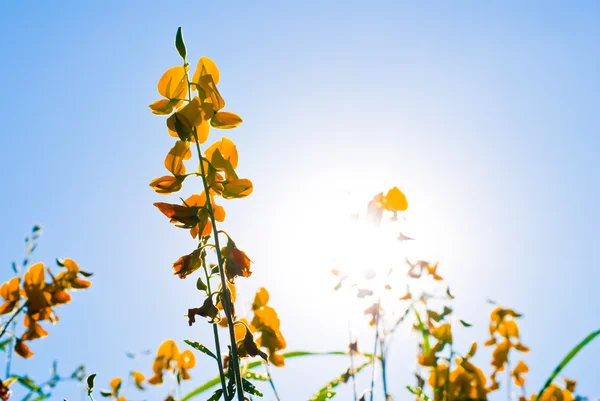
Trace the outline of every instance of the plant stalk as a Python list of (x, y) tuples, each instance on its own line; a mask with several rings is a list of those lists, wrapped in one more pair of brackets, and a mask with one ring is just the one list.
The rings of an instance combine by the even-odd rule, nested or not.
[[(207, 181), (204, 167), (203, 158), (198, 138), (196, 127), (193, 127), (192, 131), (195, 142), (198, 155), (201, 176), (204, 190), (206, 197), (206, 206), (212, 226), (220, 278), (222, 291), (223, 305), (228, 324), (228, 328), (230, 339), (232, 357), (231, 366), (234, 372), (237, 393), (239, 401), (244, 401), (244, 394), (235, 337), (230, 294), (227, 286), (223, 262), (219, 240), (218, 232), (210, 195), (210, 190)], [(188, 88), (188, 98), (191, 102), (191, 86), (188, 74), (185, 74)]]
[(377, 313), (375, 325), (375, 336), (373, 356), (373, 365), (371, 378), (370, 393), (370, 401), (374, 401), (374, 392), (375, 378), (377, 354), (377, 350), (379, 342), (379, 330), (380, 308), (380, 300), (378, 300), (377, 305)]
[[(224, 371), (222, 363), (222, 359), (220, 347), (220, 343), (218, 329), (216, 324), (212, 324), (213, 328), (213, 334), (215, 342), (215, 347), (220, 378), (223, 394), (227, 400), (227, 389), (225, 379)], [(206, 259), (204, 250), (202, 253), (202, 263), (205, 274), (207, 284), (208, 294), (212, 293), (208, 271), (206, 267)]]

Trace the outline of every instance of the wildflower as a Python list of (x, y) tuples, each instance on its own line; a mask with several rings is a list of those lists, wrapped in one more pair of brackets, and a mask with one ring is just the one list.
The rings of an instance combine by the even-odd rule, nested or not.
[(20, 291), (20, 278), (17, 276), (2, 284), (0, 288), (0, 295), (5, 301), (0, 307), (0, 314), (6, 314), (12, 312), (19, 303), (21, 298)]
[(159, 115), (168, 115), (177, 107), (181, 104), (187, 95), (188, 88), (186, 76), (187, 72), (187, 68), (180, 66), (169, 68), (164, 74), (158, 82), (158, 91), (160, 95), (166, 98), (154, 102), (149, 106), (153, 113)]

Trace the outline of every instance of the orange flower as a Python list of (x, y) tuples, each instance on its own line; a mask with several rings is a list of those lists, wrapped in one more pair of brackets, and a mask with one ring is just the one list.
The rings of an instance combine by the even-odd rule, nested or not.
[(252, 273), (250, 270), (250, 265), (252, 262), (245, 252), (236, 247), (235, 243), (229, 238), (226, 246), (222, 248), (222, 254), (224, 259), (226, 276), (230, 282), (233, 282), (235, 278), (239, 276), (244, 277), (249, 277)]
[(268, 292), (265, 288), (261, 288), (257, 293), (254, 300), (253, 305), (254, 316), (251, 323), (252, 330), (256, 332), (260, 332), (260, 336), (257, 341), (257, 344), (265, 348), (269, 351), (269, 360), (276, 366), (280, 367), (284, 365), (284, 357), (276, 352), (286, 348), (286, 342), (280, 330), (280, 321), (276, 312), (273, 308), (267, 305), (269, 298)]
[(187, 350), (182, 353), (181, 354), (174, 340), (165, 340), (159, 347), (153, 365), (154, 376), (148, 379), (148, 383), (154, 385), (163, 384), (163, 376), (165, 371), (172, 371), (177, 376), (178, 380), (189, 380), (190, 378), (188, 371), (195, 366), (195, 358), (192, 352)]
[(79, 267), (75, 261), (69, 258), (65, 258), (62, 262), (58, 260), (59, 266), (64, 267), (68, 270), (63, 271), (56, 275), (55, 282), (59, 284), (62, 289), (83, 289), (87, 288), (91, 286), (91, 282), (87, 280), (81, 278), (78, 276), (83, 276), (87, 277), (91, 276), (91, 273), (87, 273), (80, 270)]
[(0, 288), (0, 295), (5, 301), (0, 307), (0, 314), (6, 314), (12, 312), (19, 303), (21, 297), (20, 290), (20, 278), (17, 276), (2, 284)]

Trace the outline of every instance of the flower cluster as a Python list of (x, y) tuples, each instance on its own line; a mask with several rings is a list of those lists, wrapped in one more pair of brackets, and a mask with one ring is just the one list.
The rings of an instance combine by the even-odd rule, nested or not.
[[(201, 190), (176, 203), (158, 202), (154, 204), (176, 227), (188, 230), (192, 238), (198, 240), (197, 247), (189, 253), (179, 257), (172, 265), (174, 274), (184, 280), (200, 270), (201, 274), (196, 278), (196, 287), (204, 294), (202, 304), (188, 308), (187, 318), (190, 326), (197, 322), (198, 317), (206, 318), (207, 322), (227, 328), (229, 334), (230, 352), (224, 359), (220, 354), (218, 329), (214, 329), (216, 359), (222, 383), (221, 394), (230, 399), (237, 393), (239, 401), (243, 399), (243, 388), (250, 387), (242, 384), (239, 362), (240, 358), (265, 354), (257, 348), (263, 345), (270, 353), (269, 359), (278, 365), (283, 365), (283, 357), (275, 353), (285, 347), (285, 342), (279, 331), (279, 321), (273, 309), (265, 305), (257, 307), (251, 328), (236, 317), (234, 301), (237, 277), (246, 278), (252, 274), (250, 257), (241, 249), (227, 232), (217, 229), (217, 223), (225, 222), (226, 212), (220, 200), (245, 198), (253, 192), (253, 184), (249, 179), (240, 177), (237, 171), (239, 159), (238, 149), (230, 138), (222, 137), (202, 151), (200, 147), (208, 141), (211, 129), (234, 129), (243, 122), (237, 114), (224, 110), (226, 104), (218, 88), (221, 76), (216, 64), (207, 57), (200, 57), (193, 74), (187, 61), (187, 51), (179, 28), (175, 44), (183, 63), (167, 70), (158, 82), (158, 91), (162, 98), (152, 103), (149, 108), (155, 115), (166, 116), (167, 134), (178, 139), (165, 157), (164, 165), (170, 174), (152, 180), (150, 185), (157, 193), (165, 195), (176, 193), (183, 189), (184, 181), (190, 177), (200, 178)], [(175, 343), (165, 342), (161, 347), (164, 355), (157, 357), (153, 369), (155, 374), (148, 382), (152, 384), (162, 383), (162, 372), (170, 370), (175, 361), (178, 380), (185, 380), (188, 366), (179, 358), (187, 355), (166, 350)], [(194, 149), (198, 159), (196, 171), (188, 171), (184, 161), (191, 160)], [(257, 346), (253, 339), (253, 330), (262, 333)], [(236, 334), (241, 328), (247, 330), (240, 341)], [(224, 247), (219, 243), (226, 238)], [(226, 378), (230, 383), (225, 386)]]
[[(88, 288), (92, 283), (86, 279), (92, 274), (79, 269), (76, 262), (69, 258), (57, 261), (58, 266), (65, 269), (55, 275), (41, 263), (32, 264), (22, 277), (18, 276), (12, 278), (0, 286), (0, 296), (4, 299), (4, 303), (0, 306), (0, 315), (12, 314), (11, 320), (15, 319), (18, 314), (24, 313), (24, 323), (25, 331), (20, 337), (16, 337), (15, 352), (22, 357), (29, 358), (34, 355), (25, 342), (36, 340), (48, 336), (48, 332), (44, 328), (40, 322), (47, 322), (54, 323), (58, 321), (54, 308), (71, 302), (71, 291)], [(46, 281), (46, 272), (50, 277), (50, 281)], [(1, 334), (6, 332), (7, 325)]]

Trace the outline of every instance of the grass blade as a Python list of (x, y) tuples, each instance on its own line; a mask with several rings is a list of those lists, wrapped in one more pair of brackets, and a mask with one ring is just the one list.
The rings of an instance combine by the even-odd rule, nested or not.
[[(348, 352), (341, 351), (317, 352), (301, 351), (294, 351), (281, 354), (286, 359), (290, 359), (298, 357), (311, 356), (321, 356), (336, 355), (347, 356)], [(216, 377), (203, 384), (199, 387), (193, 390), (182, 398), (181, 401), (185, 401), (189, 400), (210, 389), (215, 386), (220, 384), (220, 377)], [(247, 364), (246, 369), (252, 369), (260, 366), (264, 363), (261, 361), (254, 361)], [(373, 356), (370, 354), (360, 354), (363, 356), (370, 359)]]
[(600, 329), (591, 333), (572, 349), (563, 359), (558, 366), (557, 366), (540, 391), (536, 399), (540, 399), (544, 392), (550, 385), (558, 375), (578, 353), (588, 344), (595, 338), (600, 335)]

